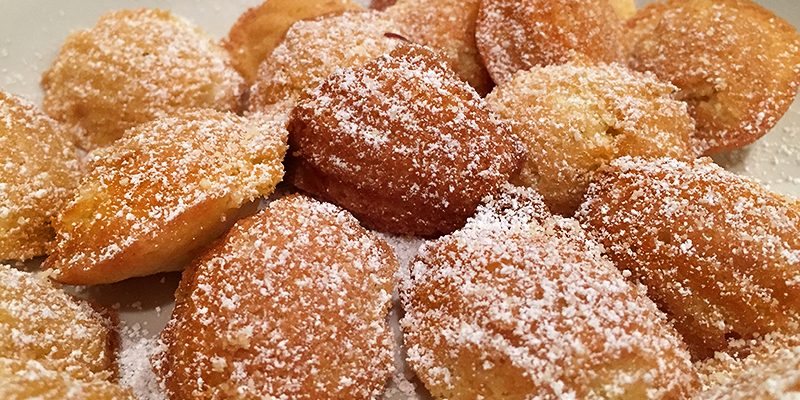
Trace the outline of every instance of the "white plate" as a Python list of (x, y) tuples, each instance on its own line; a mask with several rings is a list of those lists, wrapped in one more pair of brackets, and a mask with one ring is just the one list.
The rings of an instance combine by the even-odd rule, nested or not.
[[(156, 7), (168, 9), (196, 23), (213, 36), (220, 38), (225, 35), (230, 26), (246, 8), (258, 4), (262, 0), (232, 0), (224, 1), (198, 0), (73, 0), (65, 1), (43, 0), (0, 0), (0, 89), (40, 102), (42, 96), (39, 86), (39, 78), (53, 58), (66, 35), (73, 30), (92, 26), (100, 15), (109, 10), (137, 7)], [(101, 304), (118, 307), (121, 321), (124, 325), (121, 369), (123, 383), (133, 384), (143, 399), (160, 399), (161, 395), (150, 391), (154, 382), (141, 346), (149, 342), (136, 342), (137, 337), (150, 338), (157, 334), (169, 318), (179, 274), (173, 273), (125, 281), (117, 284), (85, 289), (83, 293)], [(800, 198), (800, 102), (795, 101), (791, 109), (770, 134), (748, 148), (718, 157), (718, 162), (738, 173), (756, 178), (775, 191)], [(800, 26), (800, 8), (796, 0), (761, 0), (760, 3), (796, 26)], [(417, 243), (392, 240), (401, 253), (401, 258), (412, 256)], [(402, 399), (410, 397), (395, 391), (391, 398)]]

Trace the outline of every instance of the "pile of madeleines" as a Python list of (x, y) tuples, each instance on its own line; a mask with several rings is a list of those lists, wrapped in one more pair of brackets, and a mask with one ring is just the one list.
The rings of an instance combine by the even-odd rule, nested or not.
[[(103, 15), (94, 27), (69, 34), (42, 80), (43, 108), (0, 92), (0, 260), (15, 263), (46, 255), (39, 271), (0, 265), (0, 399), (129, 399), (136, 394), (117, 383), (114, 313), (70, 297), (60, 285), (95, 285), (183, 269), (174, 311), (151, 363), (169, 399), (369, 399), (381, 397), (394, 370), (394, 343), (387, 317), (396, 294), (402, 310), (403, 358), (435, 399), (775, 399), (800, 393), (800, 203), (717, 167), (708, 155), (745, 146), (767, 133), (790, 107), (800, 84), (800, 37), (791, 25), (749, 0), (665, 0), (636, 10), (631, 0), (400, 0), (367, 10), (348, 0), (270, 0), (244, 13), (219, 45), (185, 19), (154, 9), (120, 10)], [(426, 238), (415, 258), (402, 267), (385, 234)]]

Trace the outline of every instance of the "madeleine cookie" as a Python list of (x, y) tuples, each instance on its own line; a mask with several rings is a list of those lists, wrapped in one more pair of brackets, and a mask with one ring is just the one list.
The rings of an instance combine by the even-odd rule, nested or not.
[(232, 64), (245, 79), (248, 84), (252, 84), (255, 80), (259, 66), (264, 59), (280, 44), (290, 27), (297, 21), (310, 19), (329, 14), (336, 14), (350, 10), (358, 10), (362, 7), (350, 0), (266, 0), (261, 5), (249, 9), (243, 13), (231, 28), (226, 39), (222, 43), (231, 56)]
[(772, 128), (791, 105), (800, 84), (800, 38), (793, 26), (750, 0), (670, 0), (649, 4), (627, 23), (629, 62), (634, 69), (653, 72), (662, 79), (671, 82), (679, 88), (678, 98), (687, 102), (697, 125), (695, 145), (699, 152), (712, 153), (744, 146), (760, 138)]
[(360, 68), (339, 69), (317, 88), (303, 97), (293, 112), (289, 125), (292, 156), (288, 180), (301, 189), (346, 208), (368, 227), (392, 233), (429, 236), (449, 232), (460, 227), (485, 195), (492, 193), (518, 169), (523, 154), (522, 145), (508, 127), (500, 123), (476, 92), (466, 83), (461, 81), (437, 53), (422, 46), (406, 44)]
[(620, 65), (567, 63), (559, 66), (535, 67), (528, 71), (520, 72), (507, 82), (499, 85), (486, 99), (489, 106), (503, 118), (526, 145), (528, 153), (520, 174), (513, 179), (515, 183), (534, 188), (543, 195), (552, 212), (571, 216), (579, 205), (593, 173), (596, 169), (614, 159), (625, 155), (649, 157), (669, 156), (679, 158), (690, 157), (690, 138), (694, 131), (694, 124), (685, 104), (674, 98), (675, 86), (659, 81), (654, 75), (634, 72)]
[(319, 17), (313, 20), (296, 22), (287, 32), (284, 39), (260, 65), (255, 85), (251, 89), (250, 110), (257, 111), (269, 105), (283, 101), (294, 101), (306, 90), (312, 90), (337, 69), (362, 65), (375, 58), (390, 51), (398, 44), (403, 42), (400, 28), (381, 13), (373, 11), (366, 12), (346, 12), (340, 15)]
[(66, 373), (45, 368), (42, 364), (32, 360), (23, 361), (0, 358), (0, 398), (7, 400), (133, 400), (137, 399), (130, 390), (105, 380), (93, 379), (79, 380)]
[(0, 91), (0, 260), (24, 260), (47, 254), (55, 236), (50, 220), (71, 196), (79, 178), (79, 162), (73, 138), (65, 128), (38, 110), (31, 104), (15, 96)]
[(243, 80), (231, 65), (228, 54), (205, 34), (187, 21), (166, 11), (153, 9), (135, 9), (110, 12), (102, 16), (93, 28), (77, 31), (68, 36), (54, 62), (43, 76), (44, 110), (53, 117), (79, 129), (82, 134), (83, 146), (88, 149), (103, 147), (120, 138), (126, 130), (138, 124), (194, 108), (211, 108), (224, 111), (237, 110)]
[(399, 24), (407, 34), (410, 40), (440, 50), (459, 77), (470, 84), (479, 94), (484, 95), (490, 91), (493, 84), (480, 57), (475, 40), (475, 28), (480, 0), (401, 0), (386, 10), (387, 15)]
[(696, 378), (685, 346), (664, 316), (639, 288), (629, 285), (611, 262), (602, 257), (600, 247), (588, 238), (575, 221), (547, 215), (541, 199), (528, 189), (527, 193), (517, 188), (511, 199), (502, 198), (484, 207), (459, 231), (423, 245), (402, 282), (400, 294), (405, 313), (401, 322), (408, 351), (408, 362), (434, 397), (440, 399), (548, 399), (579, 398), (682, 399), (692, 393), (696, 385)]
[(599, 174), (590, 186), (578, 216), (586, 229), (604, 245), (608, 255), (617, 266), (648, 287), (648, 295), (670, 316), (697, 358), (712, 356), (714, 351), (723, 350), (730, 339), (749, 339), (795, 325), (800, 311), (800, 212), (790, 200), (768, 191), (756, 183), (726, 171), (706, 159), (684, 162), (666, 158), (652, 160), (624, 157), (614, 161)]
[(96, 375), (107, 378), (113, 375), (115, 334), (111, 327), (111, 322), (92, 309), (88, 304), (75, 300), (60, 289), (53, 286), (48, 278), (17, 270), (9, 266), (0, 265), (0, 358), (19, 361), (22, 366), (28, 361), (36, 361), (42, 368), (65, 373), (77, 379), (85, 379)]
[(180, 269), (206, 245), (223, 233), (242, 215), (253, 211), (256, 198), (269, 195), (283, 176), (282, 160), (286, 149), (286, 116), (279, 114), (254, 114), (247, 118), (211, 110), (204, 110), (165, 118), (137, 126), (110, 147), (94, 153), (77, 194), (62, 211), (55, 222), (57, 237), (55, 249), (43, 265), (54, 270), (54, 279), (69, 284), (93, 284), (114, 282), (133, 277)]
[(515, 72), (541, 66), (565, 63), (578, 54), (591, 61), (608, 63), (622, 60), (622, 24), (614, 9), (607, 0), (483, 0), (480, 5), (475, 35), (479, 51), (493, 80), (499, 84), (511, 79)]
[(386, 242), (366, 230), (345, 210), (298, 195), (292, 195), (272, 202), (266, 210), (237, 224), (228, 235), (186, 270), (176, 295), (176, 307), (171, 320), (161, 336), (165, 350), (154, 358), (154, 364), (172, 399), (273, 398), (310, 399), (374, 399), (381, 393), (392, 370), (392, 338), (386, 319), (390, 306), (397, 260)]

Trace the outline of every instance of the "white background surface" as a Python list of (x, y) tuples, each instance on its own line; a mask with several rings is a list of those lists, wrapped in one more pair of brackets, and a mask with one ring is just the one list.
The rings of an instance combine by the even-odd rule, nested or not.
[[(138, 7), (158, 7), (167, 9), (194, 22), (216, 38), (224, 36), (232, 23), (248, 7), (258, 4), (261, 0), (163, 0), (102, 0), (0, 0), (0, 89), (29, 98), (38, 104), (42, 98), (39, 83), (40, 76), (52, 60), (65, 36), (72, 30), (91, 27), (103, 12), (114, 9)], [(774, 190), (785, 194), (800, 196), (800, 103), (796, 102), (777, 127), (766, 137), (748, 148), (717, 158), (728, 168), (739, 173), (757, 178)], [(152, 277), (131, 280), (117, 284), (88, 289), (86, 293), (107, 306), (118, 304), (122, 320), (132, 329), (138, 323), (152, 334), (157, 334), (169, 316), (174, 291), (179, 274), (166, 274)], [(764, 0), (759, 2), (796, 26), (800, 26), (800, 0)]]

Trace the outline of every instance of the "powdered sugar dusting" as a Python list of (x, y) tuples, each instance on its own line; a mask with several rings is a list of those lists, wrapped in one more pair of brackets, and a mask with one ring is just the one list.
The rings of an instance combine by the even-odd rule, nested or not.
[(736, 358), (724, 353), (717, 353), (715, 358), (699, 365), (704, 390), (698, 394), (698, 398), (713, 400), (778, 399), (793, 399), (800, 395), (800, 339), (797, 335), (773, 334), (761, 338), (748, 345), (746, 357)]
[(148, 337), (127, 327), (122, 329), (122, 341), (119, 359), (120, 378), (119, 383), (123, 386), (131, 388), (139, 400), (166, 400), (166, 394), (164, 388), (160, 384), (151, 365), (150, 359), (163, 350), (157, 339)]
[(409, 38), (418, 43), (426, 45), (441, 51), (460, 78), (468, 82), (482, 95), (486, 94), (491, 88), (492, 82), (484, 66), (479, 54), (475, 40), (475, 26), (480, 0), (400, 0), (386, 10), (386, 14), (393, 20), (403, 27)]
[(479, 50), (494, 81), (499, 84), (505, 82), (516, 72), (538, 66), (565, 63), (579, 53), (592, 61), (613, 62), (622, 60), (621, 22), (607, 0), (525, 0), (519, 1), (497, 0), (483, 0), (480, 5), (475, 36)]
[(726, 347), (728, 338), (752, 338), (790, 325), (798, 317), (800, 293), (800, 211), (793, 200), (768, 192), (756, 183), (723, 170), (708, 159), (686, 162), (665, 158), (651, 161), (635, 158), (623, 157), (613, 162), (590, 187), (578, 217), (605, 247), (609, 255), (619, 268), (630, 270), (635, 278), (648, 286), (650, 295), (675, 321), (675, 325), (692, 347), (696, 357), (702, 358)]
[(185, 275), (177, 294), (177, 304), (172, 320), (161, 336), (166, 346), (165, 352), (155, 360), (169, 391), (184, 396), (193, 392), (222, 396), (314, 398), (321, 396), (371, 398), (381, 394), (392, 370), (391, 335), (385, 319), (389, 311), (396, 261), (387, 245), (359, 226), (354, 218), (339, 208), (301, 196), (293, 195), (273, 202), (260, 214), (240, 222), (217, 247), (198, 260)]
[(14, 360), (0, 357), (0, 397), (7, 399), (66, 400), (84, 400), (88, 399), (101, 400), (135, 400), (133, 394), (127, 389), (101, 378), (96, 378), (81, 380), (61, 371), (49, 369), (40, 362), (33, 360)]
[(294, 150), (292, 156), (299, 160), (299, 171), (290, 178), (297, 186), (351, 210), (369, 227), (395, 233), (426, 235), (452, 231), (473, 213), (480, 199), (506, 181), (517, 168), (523, 151), (517, 137), (490, 111), (474, 89), (456, 77), (442, 58), (430, 49), (415, 45), (404, 45), (360, 68), (337, 69), (326, 81), (299, 102), (290, 121), (290, 144)]
[(23, 99), (0, 92), (0, 161), (0, 260), (24, 260), (45, 254), (55, 236), (49, 220), (68, 199), (79, 178), (78, 156), (71, 135), (60, 125)]
[[(55, 9), (38, 10), (39, 22), (36, 27), (0, 40), (0, 60), (5, 64), (0, 69), (3, 76), (0, 82), (33, 98), (37, 96), (38, 77), (47, 60), (46, 54), (56, 50), (57, 42), (40, 41), (39, 37), (53, 36), (53, 31), (58, 31), (68, 25), (74, 25), (74, 12), (67, 11)], [(768, 139), (774, 139), (765, 144), (734, 155), (731, 162), (726, 161), (726, 167), (749, 176), (754, 176), (774, 189), (786, 193), (800, 194), (796, 190), (799, 186), (793, 174), (796, 170), (794, 161), (798, 158), (792, 138), (796, 130), (794, 126), (787, 126), (774, 132)], [(145, 373), (131, 372), (130, 379), (126, 378), (125, 371), (149, 371), (140, 368), (152, 349), (152, 341), (124, 340), (123, 349), (129, 346), (132, 351), (121, 353), (121, 379), (146, 389), (136, 390), (141, 397), (147, 399), (161, 399), (163, 395), (151, 397), (141, 394), (152, 392), (153, 386), (148, 389), (152, 376), (144, 378)], [(187, 16), (204, 20), (212, 31), (224, 32), (237, 5), (254, 5), (253, 1), (206, 5), (202, 0), (193, 2), (169, 4), (177, 10), (183, 9)], [(745, 370), (754, 372), (741, 378), (740, 382), (759, 384), (770, 390), (762, 393), (778, 397), (782, 393), (778, 389), (792, 386), (791, 374), (782, 375), (781, 370), (768, 367), (760, 361), (746, 364)], [(408, 375), (398, 375), (398, 381), (403, 382), (400, 392), (388, 391), (387, 395), (394, 393), (397, 399), (408, 399), (413, 391), (407, 384)], [(398, 240), (396, 248), (400, 259), (413, 257), (415, 253), (404, 245), (405, 240)], [(734, 386), (728, 397), (712, 397), (719, 398), (756, 397), (750, 391)], [(80, 7), (80, 14), (89, 14), (113, 4), (97, 5), (87, 3), (85, 7)], [(687, 251), (697, 247), (697, 243), (684, 241), (679, 244)], [(51, 382), (45, 379), (37, 379), (26, 384)], [(765, 113), (764, 121), (774, 121), (773, 117)], [(25, 190), (30, 195), (42, 192), (39, 190)], [(135, 359), (139, 361), (128, 364), (125, 359)], [(41, 375), (37, 372), (36, 376), (53, 376), (50, 372)], [(148, 314), (154, 312), (145, 306), (144, 312)], [(33, 370), (39, 371), (42, 367), (34, 365)], [(33, 45), (40, 42), (44, 42), (46, 46)], [(137, 333), (130, 332), (131, 336), (138, 337)], [(789, 360), (796, 360), (798, 356), (794, 355)], [(14, 29), (17, 24), (7, 24)], [(628, 269), (622, 272), (632, 275)], [(416, 242), (409, 238), (408, 243)], [(796, 119), (796, 114), (789, 119)], [(393, 238), (386, 238), (391, 243)], [(12, 12), (19, 8), (14, 6)]]
[(309, 21), (299, 21), (292, 25), (281, 44), (276, 47), (259, 68), (258, 76), (252, 90), (251, 109), (257, 110), (266, 105), (280, 101), (297, 99), (304, 90), (310, 90), (314, 88), (337, 68), (358, 66), (389, 51), (400, 42), (401, 29), (380, 13), (379, 12), (346, 12), (340, 15), (320, 17)]
[[(107, 282), (179, 268), (183, 265), (156, 265), (155, 252), (151, 250), (149, 264), (132, 261), (139, 270), (124, 265), (104, 271), (99, 270), (143, 243), (151, 243), (172, 229), (180, 233), (184, 224), (198, 224), (205, 220), (196, 218), (183, 222), (182, 218), (201, 208), (207, 210), (205, 228), (212, 233), (225, 219), (225, 213), (272, 191), (283, 175), (282, 159), (286, 149), (285, 114), (277, 113), (271, 115), (255, 114), (245, 119), (232, 114), (206, 110), (165, 118), (141, 125), (127, 132), (125, 137), (110, 147), (93, 153), (88, 166), (89, 172), (82, 182), (75, 197), (60, 214), (55, 224), (58, 236), (56, 251), (45, 261), (45, 266), (58, 268), (60, 279), (76, 280), (80, 283)], [(202, 245), (198, 232), (189, 232), (190, 237), (169, 237), (170, 243), (199, 238), (175, 251), (189, 252), (192, 247)], [(168, 253), (175, 264), (181, 257)], [(99, 271), (100, 275), (92, 277), (91, 271)], [(161, 247), (168, 249), (168, 242)]]
[(800, 86), (800, 37), (790, 24), (753, 2), (734, 0), (709, 1), (701, 0), (680, 1), (673, 0), (654, 3), (645, 8), (628, 23), (630, 42), (630, 64), (634, 69), (652, 71), (661, 78), (672, 82), (681, 89), (678, 97), (690, 104), (690, 110), (697, 123), (696, 146), (702, 151), (712, 153), (749, 144), (768, 132), (788, 109)]
[(0, 354), (2, 358), (25, 362), (32, 360), (51, 370), (64, 372), (78, 379), (98, 378), (103, 379), (114, 376), (113, 365), (114, 361), (113, 336), (109, 321), (97, 313), (86, 303), (74, 300), (60, 289), (53, 286), (47, 277), (17, 270), (9, 266), (0, 265)]
[(410, 363), (435, 396), (446, 398), (501, 397), (583, 398), (635, 392), (646, 399), (690, 393), (694, 379), (688, 355), (678, 337), (668, 326), (665, 318), (645, 296), (640, 288), (630, 286), (610, 262), (601, 256), (599, 246), (588, 238), (573, 220), (548, 216), (540, 197), (532, 192), (514, 189), (510, 195), (481, 208), (462, 230), (423, 245), (401, 286), (401, 296), (407, 313), (402, 322), (406, 335)]
[(694, 131), (694, 123), (685, 104), (673, 98), (677, 88), (661, 81), (654, 74), (634, 72), (618, 64), (589, 64), (575, 60), (567, 64), (533, 68), (517, 73), (508, 82), (498, 85), (486, 99), (489, 106), (499, 114), (523, 140), (527, 146), (528, 155), (520, 174), (516, 179), (517, 183), (537, 189), (544, 197), (552, 211), (564, 215), (571, 215), (578, 207), (594, 170), (613, 159), (625, 155), (649, 157), (669, 156), (678, 158), (691, 157), (690, 139)]
[[(421, 398), (425, 399), (429, 397), (420, 397), (417, 393), (424, 391), (424, 387), (417, 379), (414, 373), (408, 366), (406, 360), (406, 350), (403, 341), (403, 334), (399, 324), (399, 320), (403, 314), (402, 306), (399, 300), (396, 290), (393, 294), (393, 307), (389, 316), (389, 322), (394, 338), (394, 348), (393, 352), (395, 369), (391, 380), (382, 397), (385, 400), (408, 400)], [(424, 240), (416, 237), (398, 236), (378, 233), (393, 249), (399, 265), (398, 278), (400, 280), (403, 272), (407, 270), (409, 264), (416, 255)]]
[(231, 66), (227, 53), (202, 32), (187, 21), (166, 11), (154, 9), (135, 9), (110, 12), (101, 17), (93, 28), (72, 33), (67, 39), (54, 63), (43, 76), (42, 85), (45, 93), (43, 105), (47, 113), (80, 129), (87, 149), (104, 146), (121, 137), (124, 131), (138, 124), (193, 108), (211, 108), (227, 111), (236, 109), (243, 80)]

